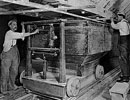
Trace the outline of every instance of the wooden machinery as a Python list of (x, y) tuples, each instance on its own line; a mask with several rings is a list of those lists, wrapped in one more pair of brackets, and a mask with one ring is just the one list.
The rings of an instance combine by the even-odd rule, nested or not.
[[(102, 88), (114, 81), (119, 73), (119, 72), (118, 68), (115, 69), (111, 71), (111, 72), (104, 76), (104, 67), (101, 65), (99, 63), (100, 58), (104, 56), (107, 52), (111, 50), (112, 46), (112, 36), (109, 29), (110, 29), (109, 25), (101, 22), (99, 22), (88, 20), (43, 20), (45, 21), (40, 21), (26, 22), (25, 25), (26, 26), (28, 31), (31, 32), (38, 28), (41, 32), (37, 34), (28, 38), (27, 55), (27, 60), (26, 65), (25, 76), (22, 81), (23, 81), (23, 83), (24, 87), (30, 90), (35, 94), (37, 94), (41, 96), (46, 96), (54, 99), (69, 100), (88, 100), (87, 97), (90, 98), (90, 94), (86, 94), (92, 87), (93, 89), (92, 91), (91, 89), (91, 94), (96, 93)], [(39, 57), (41, 62), (43, 63), (42, 65), (43, 69), (39, 72), (34, 74), (32, 74), (32, 64), (33, 62), (37, 62), (38, 60), (32, 58), (35, 56)], [(95, 89), (94, 91), (94, 86), (99, 86)], [(102, 84), (98, 84), (101, 83), (102, 81)]]

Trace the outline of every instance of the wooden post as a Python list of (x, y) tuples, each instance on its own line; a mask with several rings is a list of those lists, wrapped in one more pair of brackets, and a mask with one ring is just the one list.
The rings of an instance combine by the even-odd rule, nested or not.
[(47, 62), (45, 57), (43, 53), (43, 79), (46, 79), (46, 74), (47, 66)]
[(61, 83), (65, 83), (66, 81), (66, 68), (65, 55), (65, 35), (64, 26), (64, 22), (61, 22), (60, 27), (61, 28), (60, 35), (60, 58), (59, 56), (60, 61), (59, 72), (59, 82)]
[[(31, 55), (31, 50), (29, 49), (31, 46), (31, 39), (32, 38), (28, 37), (27, 42), (27, 51), (26, 62), (25, 75), (27, 76), (31, 76), (32, 74), (32, 69), (31, 58), (32, 60)], [(30, 25), (29, 26), (28, 24), (27, 29), (30, 33)]]

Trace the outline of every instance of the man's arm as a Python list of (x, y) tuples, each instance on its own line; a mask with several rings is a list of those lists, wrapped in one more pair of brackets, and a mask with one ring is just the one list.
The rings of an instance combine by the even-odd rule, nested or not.
[(23, 38), (22, 37), (23, 41), (25, 37), (38, 33), (40, 31), (38, 29), (31, 33), (25, 33), (25, 29), (23, 21), (21, 24), (22, 28)]
[(23, 37), (25, 37), (36, 34), (37, 33), (39, 33), (39, 29), (36, 29), (34, 32), (30, 33), (23, 33)]
[(111, 18), (111, 24), (112, 28), (117, 29), (121, 28), (119, 27), (119, 23), (115, 24), (113, 18)]
[(34, 32), (30, 33), (25, 33), (13, 32), (11, 34), (12, 39), (21, 39), (28, 36), (35, 34), (39, 32), (39, 29), (36, 29)]

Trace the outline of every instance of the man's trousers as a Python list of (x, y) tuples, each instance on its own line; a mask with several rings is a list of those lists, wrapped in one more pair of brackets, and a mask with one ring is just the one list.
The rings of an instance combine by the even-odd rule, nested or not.
[(120, 65), (122, 76), (129, 77), (130, 75), (130, 62), (129, 58), (130, 54), (130, 35), (126, 35), (128, 36), (120, 36), (119, 50), (120, 54), (119, 59)]
[(16, 45), (14, 46), (10, 49), (10, 50), (6, 52), (2, 52), (1, 55), (1, 77), (0, 86), (1, 92), (4, 92), (12, 90), (16, 88), (15, 81), (16, 77), (18, 73), (18, 68), (20, 59), (19, 56), (19, 52)]

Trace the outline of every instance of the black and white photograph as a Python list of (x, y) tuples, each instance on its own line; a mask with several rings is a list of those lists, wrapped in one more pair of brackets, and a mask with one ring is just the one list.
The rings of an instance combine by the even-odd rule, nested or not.
[(0, 0), (0, 100), (130, 100), (130, 0)]

